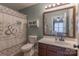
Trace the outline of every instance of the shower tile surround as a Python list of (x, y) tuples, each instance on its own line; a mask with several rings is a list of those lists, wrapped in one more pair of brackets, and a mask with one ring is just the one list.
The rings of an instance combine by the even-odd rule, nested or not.
[(27, 24), (26, 15), (20, 13), (11, 9), (4, 6), (0, 5), (0, 56), (7, 56), (14, 55), (21, 51), (20, 49), (22, 45), (23, 46), (25, 42), (26, 44), (26, 39), (27, 38), (26, 34), (27, 36), (26, 29)]

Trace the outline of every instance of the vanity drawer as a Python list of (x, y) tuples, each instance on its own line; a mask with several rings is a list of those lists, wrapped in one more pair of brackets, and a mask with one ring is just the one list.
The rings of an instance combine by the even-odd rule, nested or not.
[(46, 48), (46, 44), (41, 43), (37, 44), (40, 46), (37, 47), (42, 48)]
[(57, 47), (53, 45), (49, 45), (48, 44), (47, 49), (52, 49), (56, 50), (57, 48)]
[(48, 45), (47, 49), (52, 49), (50, 50), (54, 49), (53, 50), (65, 51), (65, 48), (56, 46), (54, 45)]

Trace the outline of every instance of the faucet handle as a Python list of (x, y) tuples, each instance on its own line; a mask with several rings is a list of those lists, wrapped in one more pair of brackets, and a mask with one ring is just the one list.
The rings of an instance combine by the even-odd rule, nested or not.
[(75, 45), (76, 44), (72, 45), (75, 47), (73, 48), (79, 48), (79, 45)]

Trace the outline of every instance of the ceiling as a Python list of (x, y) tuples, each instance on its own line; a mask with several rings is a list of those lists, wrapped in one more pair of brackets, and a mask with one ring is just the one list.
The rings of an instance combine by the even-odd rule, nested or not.
[(36, 4), (37, 3), (0, 3), (0, 4), (8, 7), (15, 10), (18, 10), (29, 7)]

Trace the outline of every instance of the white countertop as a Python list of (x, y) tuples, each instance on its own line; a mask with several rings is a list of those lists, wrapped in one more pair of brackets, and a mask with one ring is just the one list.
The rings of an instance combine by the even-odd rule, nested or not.
[(61, 41), (57, 40), (56, 42), (55, 37), (52, 37), (48, 36), (46, 37), (45, 37), (39, 40), (38, 42), (47, 44), (52, 45), (54, 45), (67, 48), (76, 49), (77, 51), (77, 48), (74, 48), (73, 45), (76, 44), (77, 44), (77, 43), (76, 39), (72, 38), (64, 38), (65, 41)]

